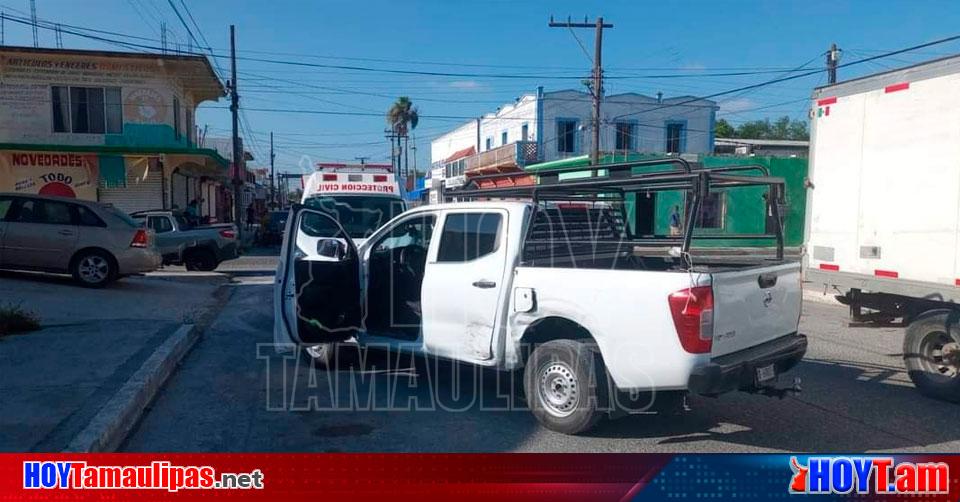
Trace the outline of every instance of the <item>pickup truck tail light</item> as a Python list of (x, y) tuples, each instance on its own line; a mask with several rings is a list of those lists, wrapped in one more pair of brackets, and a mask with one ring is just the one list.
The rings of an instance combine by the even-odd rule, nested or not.
[(129, 247), (142, 248), (146, 248), (148, 244), (148, 235), (146, 229), (137, 229), (131, 242)]
[(711, 286), (699, 286), (678, 291), (670, 294), (668, 300), (671, 312), (680, 343), (685, 350), (690, 353), (709, 353), (712, 347), (713, 329), (713, 295)]
[(225, 229), (218, 232), (223, 237), (227, 239), (235, 239), (236, 237), (236, 233), (234, 230), (230, 229)]

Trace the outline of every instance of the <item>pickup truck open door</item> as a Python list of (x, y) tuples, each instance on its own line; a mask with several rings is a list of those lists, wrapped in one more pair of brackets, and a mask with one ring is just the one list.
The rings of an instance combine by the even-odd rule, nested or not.
[(284, 344), (312, 345), (346, 340), (354, 336), (360, 328), (362, 319), (362, 307), (360, 281), (360, 260), (355, 245), (338, 222), (323, 212), (295, 205), (287, 222), (287, 238), (284, 242), (277, 271), (275, 293), (276, 324), (274, 338), (279, 347)]

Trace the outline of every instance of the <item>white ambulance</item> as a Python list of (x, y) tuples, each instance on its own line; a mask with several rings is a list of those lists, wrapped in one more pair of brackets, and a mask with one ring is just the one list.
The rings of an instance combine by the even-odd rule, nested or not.
[(315, 172), (303, 178), (303, 195), (301, 203), (306, 206), (318, 209), (332, 216), (349, 235), (352, 241), (358, 245), (385, 223), (406, 209), (401, 190), (390, 164), (355, 164), (317, 163)]

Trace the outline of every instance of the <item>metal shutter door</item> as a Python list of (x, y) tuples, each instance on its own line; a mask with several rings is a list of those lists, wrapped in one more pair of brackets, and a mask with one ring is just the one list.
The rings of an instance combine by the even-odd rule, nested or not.
[(114, 188), (99, 188), (99, 194), (100, 202), (111, 204), (122, 211), (129, 213), (139, 211), (160, 209), (164, 208), (162, 175), (159, 168), (152, 166), (143, 178), (144, 170), (143, 165), (133, 166), (127, 165), (126, 187)]

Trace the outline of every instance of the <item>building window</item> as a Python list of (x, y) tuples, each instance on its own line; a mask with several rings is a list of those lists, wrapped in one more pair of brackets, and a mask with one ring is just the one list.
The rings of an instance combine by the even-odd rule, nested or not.
[(577, 149), (576, 141), (577, 137), (577, 121), (572, 119), (559, 119), (557, 122), (557, 153), (576, 153)]
[(701, 202), (701, 209), (696, 226), (697, 228), (712, 229), (722, 229), (724, 220), (725, 192), (710, 192)]
[(528, 141), (529, 135), (529, 125), (525, 123), (524, 123), (521, 128), (521, 141)]
[(508, 141), (508, 133), (507, 131), (503, 131), (501, 134), (501, 145), (506, 145)]
[(114, 87), (80, 87), (52, 86), (51, 93), (53, 132), (64, 132), (99, 134), (117, 134), (122, 133), (122, 105), (120, 97), (120, 88)]
[(493, 148), (493, 138), (491, 137), (487, 137), (485, 141), (485, 150), (489, 150)]
[(681, 153), (685, 145), (685, 124), (680, 122), (668, 122), (666, 125), (666, 142), (665, 149), (666, 153)]
[(635, 131), (636, 124), (629, 122), (617, 122), (615, 125), (615, 132), (616, 136), (615, 141), (615, 150), (636, 150)]
[(180, 119), (180, 102), (178, 98), (174, 96), (173, 101), (173, 111), (174, 133), (175, 140), (180, 140), (182, 135)]
[(466, 159), (460, 159), (460, 160), (451, 162), (445, 165), (445, 178), (451, 178), (463, 175), (465, 170)]

